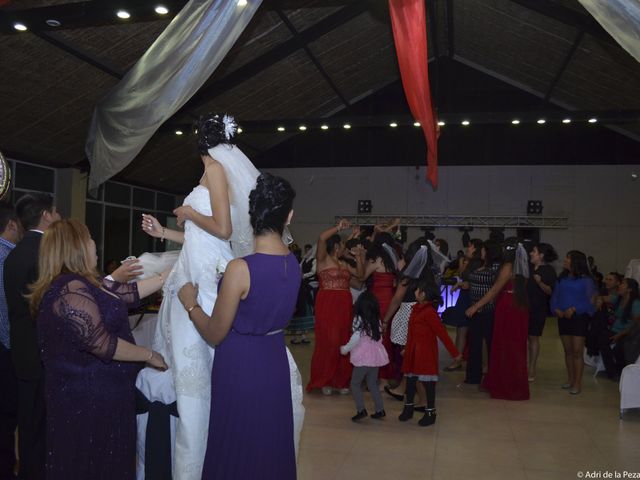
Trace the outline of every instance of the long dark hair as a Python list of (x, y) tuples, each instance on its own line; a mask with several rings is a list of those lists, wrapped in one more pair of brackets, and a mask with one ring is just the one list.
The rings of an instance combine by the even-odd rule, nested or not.
[(381, 258), (387, 272), (390, 273), (397, 273), (397, 267), (389, 254), (383, 246), (384, 243), (394, 250), (395, 244), (393, 237), (388, 232), (382, 232), (376, 236), (373, 243), (367, 251), (366, 258), (374, 261), (378, 258)]
[(489, 239), (484, 241), (482, 247), (485, 251), (485, 255), (484, 266), (485, 268), (489, 267), (493, 264), (501, 264), (503, 260), (502, 256), (503, 252), (501, 243), (493, 239)]
[[(634, 301), (640, 297), (639, 288), (638, 282), (634, 279), (630, 278), (625, 278), (623, 280), (626, 284), (629, 291), (629, 298), (625, 306), (623, 316), (623, 320), (631, 320), (632, 310), (633, 305)], [(622, 299), (618, 300), (622, 302)]]
[(359, 296), (353, 307), (354, 316), (359, 317), (361, 321), (356, 328), (359, 331), (370, 337), (375, 341), (379, 341), (381, 337), (380, 324), (380, 308), (376, 297), (370, 291), (364, 291)]
[[(514, 289), (514, 299), (517, 306), (521, 308), (528, 308), (527, 278), (519, 274), (517, 275), (514, 274), (514, 279), (513, 283)], [(516, 237), (508, 237), (503, 244), (503, 260), (502, 265), (509, 263), (514, 267), (519, 241)]]
[(334, 234), (326, 240), (326, 249), (329, 255), (331, 255), (334, 251), (336, 247), (340, 244), (342, 240), (339, 234)]
[(569, 257), (570, 263), (570, 267), (569, 272), (571, 276), (575, 278), (586, 277), (591, 277), (591, 271), (589, 267), (586, 255), (582, 252), (577, 250), (572, 250), (567, 253), (567, 257)]
[(424, 279), (419, 279), (416, 284), (416, 289), (422, 291), (425, 295), (427, 301), (433, 304), (436, 309), (441, 303), (443, 303), (441, 295), (440, 290), (437, 284), (434, 280)]
[(255, 235), (260, 235), (266, 232), (274, 232), (282, 235), (286, 221), (293, 207), (293, 201), (295, 197), (295, 192), (288, 181), (280, 177), (272, 175), (267, 173), (263, 173), (258, 177), (256, 187), (249, 193), (249, 210), (250, 222), (253, 228)]
[(552, 245), (545, 243), (540, 242), (534, 244), (532, 248), (536, 248), (539, 253), (543, 255), (544, 261), (546, 263), (551, 263), (558, 259), (558, 255)]
[(474, 245), (474, 252), (469, 260), (469, 262), (465, 270), (465, 275), (471, 273), (481, 267), (483, 263), (481, 256), (481, 252), (483, 245), (483, 241), (479, 239), (475, 238), (469, 240), (469, 243)]

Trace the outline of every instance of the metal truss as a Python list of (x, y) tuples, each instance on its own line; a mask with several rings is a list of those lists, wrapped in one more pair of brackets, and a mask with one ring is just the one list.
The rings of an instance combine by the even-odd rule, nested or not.
[(400, 219), (400, 226), (415, 227), (423, 227), (454, 228), (467, 227), (490, 228), (528, 228), (551, 229), (565, 229), (569, 227), (568, 217), (520, 216), (487, 216), (465, 215), (348, 215), (340, 216), (336, 215), (336, 222), (343, 217), (355, 225), (367, 225), (388, 224), (396, 219)]

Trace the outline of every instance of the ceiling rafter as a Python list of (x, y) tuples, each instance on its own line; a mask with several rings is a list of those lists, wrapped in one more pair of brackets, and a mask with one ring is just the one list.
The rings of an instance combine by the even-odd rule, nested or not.
[(224, 77), (213, 82), (199, 90), (167, 123), (172, 123), (172, 121), (185, 115), (195, 116), (191, 112), (212, 99), (230, 90), (287, 57), (301, 48), (300, 43), (309, 44), (348, 22), (368, 10), (370, 2), (366, 0), (361, 0), (351, 4), (328, 16), (324, 19), (299, 33), (298, 38), (292, 38), (251, 61)]
[(347, 109), (351, 109), (351, 105), (348, 99), (342, 94), (325, 69), (311, 50), (308, 45), (300, 39), (300, 35), (298, 31), (286, 15), (281, 9), (275, 9), (275, 11), (285, 25), (293, 35), (293, 37), (299, 41), (300, 46), (317, 69), (320, 74), (329, 86), (340, 99)]
[(552, 95), (553, 91), (560, 80), (563, 74), (570, 63), (584, 36), (584, 30), (579, 30), (573, 43), (562, 64), (558, 70), (556, 74), (547, 91), (544, 96), (544, 101), (548, 102)]

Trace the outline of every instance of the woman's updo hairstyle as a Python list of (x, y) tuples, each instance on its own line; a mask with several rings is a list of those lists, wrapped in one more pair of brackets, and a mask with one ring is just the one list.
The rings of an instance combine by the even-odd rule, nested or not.
[(238, 127), (233, 117), (226, 114), (217, 114), (209, 113), (201, 116), (196, 125), (196, 132), (198, 136), (198, 140), (197, 144), (198, 150), (201, 155), (208, 155), (208, 150), (222, 144), (231, 146)]
[(293, 201), (296, 194), (289, 182), (283, 178), (266, 173), (263, 173), (258, 177), (256, 187), (250, 192), (249, 199), (249, 210), (250, 220), (255, 235), (272, 232), (282, 235), (288, 216), (293, 207)]

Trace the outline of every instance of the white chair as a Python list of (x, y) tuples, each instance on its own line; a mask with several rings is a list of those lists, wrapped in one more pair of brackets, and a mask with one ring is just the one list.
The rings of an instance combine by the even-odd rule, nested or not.
[(588, 356), (586, 347), (584, 350), (583, 357), (585, 365), (592, 367), (594, 370), (593, 378), (596, 378), (597, 374), (602, 371), (606, 371), (601, 355), (599, 354), (595, 356)]
[(634, 408), (640, 408), (640, 356), (634, 364), (627, 365), (622, 371), (619, 384), (620, 396), (620, 417), (622, 420), (623, 414), (625, 409)]

